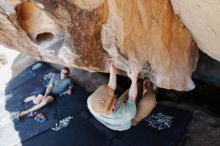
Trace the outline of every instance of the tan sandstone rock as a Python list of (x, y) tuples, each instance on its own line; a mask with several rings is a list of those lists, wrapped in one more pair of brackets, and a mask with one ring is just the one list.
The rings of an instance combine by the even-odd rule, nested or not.
[[(49, 0), (37, 0), (32, 3), (23, 3), (16, 6), (16, 14), (11, 10), (15, 8), (13, 0), (1, 1), (10, 9), (0, 9), (0, 42), (6, 46), (30, 55), (36, 59), (58, 64), (75, 67), (91, 71), (108, 72), (107, 65), (108, 55), (114, 58), (114, 64), (119, 68), (124, 71), (128, 65), (128, 60), (136, 59), (141, 72), (141, 76), (146, 75), (156, 86), (169, 89), (182, 90), (186, 91), (195, 88), (191, 79), (191, 75), (196, 66), (198, 58), (198, 49), (191, 35), (176, 15), (175, 17), (171, 4), (169, 0), (145, 0), (141, 1), (131, 0), (81, 0), (69, 0), (60, 2)], [(49, 32), (49, 38), (44, 41), (38, 41), (37, 37), (42, 33), (46, 35), (46, 39)], [(35, 28), (40, 28), (47, 25), (47, 28), (56, 28), (40, 32)], [(28, 19), (21, 19), (25, 17), (26, 15)]]
[(23, 29), (24, 29), (31, 39), (37, 43), (47, 42), (51, 40), (58, 34), (62, 31), (60, 27), (49, 17), (35, 4), (30, 2), (26, 2), (28, 3), (22, 3), (17, 5), (15, 9), (16, 9), (17, 15), (19, 22), (19, 23)]
[(169, 0), (162, 0), (164, 1), (156, 0), (132, 1), (108, 0), (109, 15), (107, 21), (102, 27), (102, 34), (103, 46), (106, 51), (117, 60), (116, 63), (120, 68), (126, 67), (128, 58), (130, 60), (134, 58), (138, 59), (138, 63), (141, 68), (144, 67), (144, 69), (148, 74), (151, 81), (158, 86), (170, 89), (183, 90), (189, 90), (195, 87), (191, 79), (191, 74), (197, 62), (197, 49), (194, 45), (193, 39), (188, 31), (180, 21), (178, 17), (174, 15), (172, 8), (170, 4)]
[(220, 1), (218, 0), (171, 0), (172, 5), (176, 14), (178, 14), (185, 25), (190, 31), (194, 38), (199, 48), (213, 58), (219, 61), (220, 61)]

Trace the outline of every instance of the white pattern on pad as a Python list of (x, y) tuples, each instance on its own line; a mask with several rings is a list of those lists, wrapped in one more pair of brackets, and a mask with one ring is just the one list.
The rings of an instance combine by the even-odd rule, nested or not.
[(39, 68), (43, 65), (40, 63), (38, 63), (32, 66), (32, 70), (40, 69)]
[(145, 121), (149, 124), (148, 125), (158, 130), (163, 130), (171, 127), (173, 123), (172, 124), (172, 119), (173, 121), (174, 117), (161, 113), (156, 113), (158, 114), (154, 114), (149, 117), (148, 118), (143, 121)]
[(73, 117), (69, 116), (57, 122), (53, 128), (51, 128), (52, 130), (57, 131), (58, 131), (63, 128), (68, 126), (68, 125), (70, 121)]
[(54, 74), (55, 73), (50, 73), (52, 72), (49, 73), (45, 75), (43, 76), (45, 77), (43, 77), (45, 81), (49, 81), (52, 77)]

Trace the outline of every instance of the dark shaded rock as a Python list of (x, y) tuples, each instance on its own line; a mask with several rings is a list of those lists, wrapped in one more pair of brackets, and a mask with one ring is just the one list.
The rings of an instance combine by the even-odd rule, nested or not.
[(210, 57), (206, 54), (202, 52), (200, 52), (199, 55), (199, 59), (196, 70), (195, 71), (193, 74), (193, 78), (198, 80), (210, 83), (215, 85), (219, 87), (220, 87), (220, 62), (217, 61)]

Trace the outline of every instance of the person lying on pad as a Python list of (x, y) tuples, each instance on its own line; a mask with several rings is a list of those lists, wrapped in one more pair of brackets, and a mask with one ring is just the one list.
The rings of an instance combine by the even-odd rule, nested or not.
[[(114, 92), (116, 88), (116, 69), (114, 65), (113, 65), (111, 60), (111, 62), (109, 66), (110, 73), (110, 77), (108, 85), (104, 85), (100, 87), (88, 98), (87, 103), (88, 107), (90, 111), (97, 120), (109, 128), (113, 130), (121, 131), (126, 130), (130, 128), (132, 124), (135, 125), (141, 120), (148, 115), (149, 115), (152, 110), (155, 106), (156, 104), (156, 100), (155, 96), (150, 96), (150, 98), (143, 96), (138, 105), (137, 109), (138, 113), (136, 111), (136, 105), (137, 89), (137, 79), (138, 75), (137, 66), (134, 62), (130, 63), (130, 68), (127, 68), (127, 74), (128, 76), (131, 80), (131, 85), (129, 89), (129, 92), (128, 90), (124, 93), (123, 93), (119, 99), (116, 99)], [(144, 91), (146, 94), (146, 87), (145, 87)], [(145, 81), (144, 86), (146, 85), (147, 81), (146, 83)], [(147, 107), (143, 108), (143, 105)]]
[(55, 100), (58, 96), (63, 94), (65, 93), (70, 95), (72, 92), (73, 88), (73, 84), (71, 79), (69, 76), (70, 71), (69, 68), (65, 67), (61, 70), (60, 74), (53, 74), (53, 75), (50, 80), (48, 86), (44, 88), (40, 91), (36, 95), (30, 96), (24, 99), (25, 104), (26, 103), (32, 101), (35, 105), (31, 108), (27, 110), (21, 112), (17, 115), (17, 119), (21, 119), (23, 117), (28, 114), (33, 115), (33, 112), (45, 106)]

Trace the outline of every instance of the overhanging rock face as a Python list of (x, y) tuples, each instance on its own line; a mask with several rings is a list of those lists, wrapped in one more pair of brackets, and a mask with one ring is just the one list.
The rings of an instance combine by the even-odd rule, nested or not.
[[(145, 0), (141, 1), (103, 0), (70, 0), (66, 1), (38, 0), (31, 3), (20, 3), (20, 1), (10, 0), (0, 2), (0, 42), (4, 45), (30, 55), (36, 59), (64, 65), (76, 67), (91, 71), (108, 72), (107, 65), (109, 55), (114, 59), (114, 64), (122, 70), (126, 69), (129, 60), (136, 59), (142, 76), (147, 75), (155, 85), (163, 88), (188, 91), (195, 87), (191, 79), (191, 75), (196, 66), (198, 58), (198, 49), (190, 33), (179, 19), (174, 13), (171, 4), (169, 0)], [(7, 10), (4, 6), (7, 5)]]
[(103, 47), (110, 55), (114, 57), (120, 68), (126, 67), (126, 63), (127, 59), (137, 58), (140, 67), (144, 69), (153, 83), (160, 87), (164, 87), (169, 89), (184, 90), (190, 90), (195, 86), (191, 80), (191, 74), (197, 62), (197, 50), (192, 37), (188, 31), (180, 21), (177, 16), (175, 16), (169, 1), (167, 0), (159, 1), (161, 0), (129, 1), (131, 2), (116, 0), (108, 0), (109, 15), (107, 21), (102, 26), (102, 35)]

